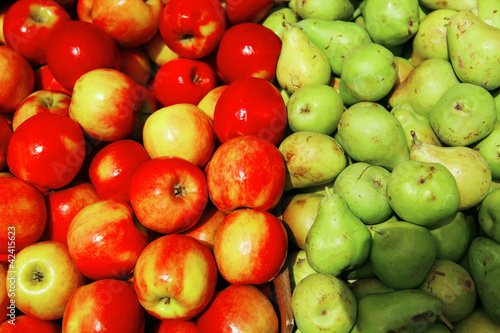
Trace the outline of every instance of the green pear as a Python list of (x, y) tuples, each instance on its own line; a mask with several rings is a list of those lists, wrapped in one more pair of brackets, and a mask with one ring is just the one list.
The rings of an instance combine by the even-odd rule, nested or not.
[(347, 204), (342, 197), (327, 190), (326, 195), (321, 201), (318, 208), (318, 214), (306, 237), (306, 252), (308, 261), (312, 268), (318, 272), (330, 274), (336, 276), (347, 270), (357, 267), (364, 263), (369, 255), (371, 243), (371, 237), (370, 233), (364, 224), (357, 218), (352, 213), (349, 209)]
[(467, 317), (461, 320), (454, 324), (454, 333), (496, 333), (500, 332), (500, 323), (493, 321), (488, 315), (485, 311), (483, 306), (478, 305)]
[(366, 260), (364, 263), (357, 267), (346, 271), (342, 274), (343, 279), (346, 281), (350, 281), (369, 278), (376, 278), (376, 276), (374, 272), (371, 264), (369, 260)]
[(291, 9), (287, 7), (274, 7), (271, 11), (264, 19), (261, 24), (266, 27), (273, 31), (281, 40), (286, 29), (284, 23), (293, 24), (297, 23), (300, 19), (297, 13)]
[(363, 162), (384, 167), (391, 170), (398, 164), (409, 159), (409, 152), (403, 128), (397, 119), (380, 104), (371, 102), (359, 102), (345, 110), (339, 123), (338, 130), (338, 134), (341, 139), (344, 150), (352, 159), (359, 162)]
[(490, 168), (492, 175), (492, 179), (500, 179), (500, 119), (497, 114), (497, 121), (492, 132), (487, 136), (473, 145), (472, 148), (480, 154), (486, 161)]
[(444, 324), (441, 322), (436, 322), (423, 331), (423, 333), (451, 333), (450, 329)]
[(368, 227), (374, 232), (370, 255), (370, 260), (374, 271), (378, 278), (387, 285), (396, 289), (403, 289), (416, 288), (422, 283), (429, 272), (436, 258), (437, 250), (437, 244), (435, 239), (427, 228), (409, 222), (401, 221), (395, 222), (385, 222)]
[(297, 193), (299, 194), (284, 195), (277, 206), (280, 210), (276, 215), (282, 222), (288, 233), (288, 237), (289, 241), (301, 249), (305, 249), (305, 240), (308, 232), (313, 223), (316, 218), (319, 204), (324, 195), (317, 193)]
[(427, 118), (431, 110), (434, 105), (448, 88), (459, 83), (452, 66), (450, 62), (440, 59), (428, 59), (417, 65), (404, 82), (397, 86), (393, 93), (389, 98), (389, 103), (392, 108), (400, 104), (405, 103), (409, 103), (417, 113)]
[(413, 223), (430, 228), (440, 226), (448, 223), (456, 217), (460, 203), (460, 193), (454, 177), (446, 167), (438, 163), (426, 162), (413, 160), (409, 160), (396, 165), (389, 177), (387, 184), (387, 197), (390, 206), (399, 217), (405, 221)]
[(429, 13), (421, 22), (418, 30), (412, 42), (412, 55), (411, 62), (416, 66), (426, 59), (440, 59), (449, 61), (449, 57), (447, 41), (447, 30), (451, 17), (458, 12), (450, 9), (438, 9)]
[(372, 43), (367, 44), (362, 44), (352, 49), (345, 55), (340, 76), (340, 82), (339, 91), (345, 104), (351, 105), (357, 102), (364, 101), (378, 101), (387, 95), (392, 89), (395, 84), (398, 77), (398, 65), (394, 54), (382, 45)]
[(497, 0), (478, 0), (478, 10), (477, 14), (480, 19), (487, 24), (500, 29), (500, 2)]
[(431, 234), (433, 235), (437, 242), (437, 258), (449, 260), (456, 262), (463, 258), (472, 240), (475, 236), (475, 226), (476, 222), (466, 218), (466, 216), (461, 212), (457, 212), (455, 218), (449, 223), (439, 227), (430, 229)]
[(347, 284), (342, 280), (332, 275), (320, 273), (316, 273), (307, 276), (298, 283), (293, 291), (291, 301), (291, 306), (296, 325), (300, 331), (304, 332), (349, 333), (356, 320), (357, 312), (357, 301)]
[(325, 20), (340, 20), (347, 21), (351, 19), (355, 9), (354, 4), (348, 0), (338, 0), (334, 1), (324, 0), (289, 0), (289, 7), (298, 13), (299, 16), (303, 19), (307, 19), (311, 18)]
[(447, 33), (447, 39), (450, 59), (456, 74), (459, 79), (463, 82), (476, 84), (488, 90), (492, 90), (500, 87), (500, 54), (497, 49), (500, 49), (500, 29), (484, 23), (479, 17), (468, 11), (460, 11), (451, 18)]
[(500, 323), (500, 244), (490, 238), (482, 237), (476, 237), (469, 248), (469, 257), (471, 274), (476, 285), (477, 293), (481, 302), (484, 307), (485, 311), (491, 319), (497, 323)]
[(497, 120), (500, 121), (500, 88), (495, 89), (497, 90), (491, 91), (492, 95), (494, 98), (496, 106), (497, 112)]
[(419, 0), (421, 4), (430, 9), (450, 9), (458, 11), (473, 11), (477, 10), (478, 4), (478, 0), (449, 0), (445, 1), (439, 0)]
[(298, 250), (291, 253), (287, 256), (286, 263), (289, 270), (290, 280), (290, 285), (292, 293), (298, 283), (306, 277), (312, 274), (317, 273), (308, 263), (306, 255), (305, 250)]
[(335, 139), (328, 135), (315, 132), (296, 132), (289, 135), (282, 141), (278, 147), (285, 160), (287, 178), (286, 179), (285, 190), (296, 188), (300, 188), (317, 185), (325, 184), (336, 178), (339, 173), (345, 168), (347, 162), (343, 148)]
[(487, 195), (483, 200), (480, 205), (478, 215), (478, 222), (481, 229), (487, 236), (499, 243), (500, 243), (500, 189), (495, 189), (487, 194)]
[(379, 279), (375, 277), (376, 278), (369, 278), (359, 279), (349, 284), (349, 286), (353, 292), (353, 293), (357, 300), (366, 295), (374, 293), (377, 293), (393, 291), (396, 289), (390, 287), (385, 284)]
[(293, 132), (305, 131), (316, 132), (330, 135), (336, 130), (344, 109), (344, 105), (339, 93), (332, 87), (327, 85), (312, 84), (301, 87), (294, 92), (286, 105), (288, 124)]
[(332, 71), (329, 61), (322, 51), (310, 41), (306, 34), (300, 29), (289, 24), (285, 24), (285, 30), (282, 37), (282, 45), (279, 57), (276, 66), (276, 78), (280, 87), (284, 89), (287, 93), (292, 93), (300, 87), (310, 84), (329, 84), (332, 75)]
[(471, 313), (475, 307), (477, 297), (475, 284), (470, 274), (460, 265), (450, 260), (436, 259), (428, 275), (418, 289), (422, 290), (439, 299), (443, 302), (443, 315), (448, 321), (453, 322), (461, 320)]
[(497, 114), (494, 98), (487, 90), (477, 85), (469, 83), (459, 83), (447, 89), (431, 110), (429, 117), (429, 122), (433, 130), (441, 141), (447, 145), (452, 146), (468, 146), (482, 139), (492, 132), (495, 126)]
[(482, 201), (489, 191), (491, 183), (491, 172), (485, 159), (476, 151), (471, 148), (462, 146), (454, 147), (440, 147), (421, 142), (415, 135), (413, 143), (410, 149), (410, 159), (424, 162), (439, 163), (446, 167), (453, 175), (457, 184), (460, 194), (460, 203), (459, 210), (464, 210), (473, 207)]
[(313, 44), (322, 50), (329, 60), (332, 70), (335, 75), (340, 75), (345, 56), (354, 48), (360, 45), (373, 43), (365, 28), (353, 22), (343, 21), (338, 20), (334, 21), (330, 20), (308, 19), (304, 19), (293, 25), (304, 31)]
[(413, 141), (412, 132), (415, 132), (419, 139), (424, 142), (438, 146), (442, 145), (432, 129), (429, 122), (428, 118), (425, 117), (417, 113), (414, 109), (411, 104), (407, 103), (402, 103), (395, 106), (391, 109), (391, 112), (401, 124), (404, 130), (405, 135), (408, 148), (410, 147)]
[(372, 224), (379, 223), (390, 217), (393, 212), (388, 201), (386, 191), (387, 184), (390, 174), (388, 170), (382, 167), (368, 164), (363, 162), (357, 162), (346, 167), (337, 177), (334, 182), (333, 188), (333, 192), (340, 195), (347, 203), (352, 213), (365, 224)]
[(419, 28), (419, 4), (418, 0), (394, 0), (390, 1), (384, 0), (367, 0), (362, 12), (366, 29), (374, 42), (384, 46), (389, 47), (403, 44), (412, 38)]
[(426, 328), (434, 324), (437, 318), (442, 312), (443, 305), (440, 300), (418, 289), (406, 289), (380, 293), (372, 293), (358, 299), (358, 310), (356, 323), (351, 333), (378, 333), (401, 332), (424, 332)]

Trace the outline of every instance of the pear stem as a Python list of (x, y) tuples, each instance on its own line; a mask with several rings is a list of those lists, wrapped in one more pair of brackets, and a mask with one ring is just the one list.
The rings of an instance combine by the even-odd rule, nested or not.
[(440, 314), (438, 318), (450, 331), (453, 331), (454, 329), (454, 327), (452, 323), (442, 314)]

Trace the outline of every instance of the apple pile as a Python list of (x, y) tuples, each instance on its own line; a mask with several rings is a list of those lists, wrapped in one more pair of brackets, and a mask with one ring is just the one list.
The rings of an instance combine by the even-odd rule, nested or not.
[[(116, 332), (124, 333), (203, 332), (367, 332), (370, 314), (353, 295), (354, 282), (369, 278), (394, 289), (416, 290), (438, 259), (461, 263), (474, 237), (493, 241), (491, 252), (500, 255), (499, 210), (500, 148), (500, 55), (487, 50), (500, 45), (500, 7), (485, 0), (481, 8), (453, 2), (406, 0), (394, 8), (378, 0), (190, 0), (11, 0), (0, 3), (0, 286), (0, 332)], [(410, 243), (418, 238), (417, 226), (429, 234), (458, 220), (474, 221), (464, 245), (450, 256), (436, 254), (447, 238), (436, 234), (434, 255), (405, 276), (396, 276), (395, 281), (420, 279), (417, 284), (392, 286), (377, 269), (380, 261), (386, 272), (404, 270), (372, 255), (376, 234), (395, 221), (411, 234)], [(422, 46), (424, 19), (435, 13), (448, 16), (426, 27), (428, 33), (444, 30), (455, 13), (469, 13), (492, 37), (482, 52), (464, 55), (457, 65), (453, 54), (442, 59)], [(462, 320), (475, 309), (487, 309), (481, 325), (500, 326), (500, 313), (491, 304), (500, 300), (500, 284), (476, 280), (479, 297)], [(442, 95), (455, 102), (455, 96), (481, 96), (481, 115), (462, 122), (445, 111)], [(434, 296), (438, 310), (412, 314), (420, 333), (435, 323), (453, 327), (443, 301)], [(411, 186), (412, 161), (440, 172), (425, 193)], [(450, 129), (478, 124), (474, 140), (463, 143), (451, 142), (440, 123), (447, 117)], [(483, 76), (468, 71), (462, 64), (481, 53), (488, 60)], [(278, 302), (274, 283), (284, 273), (291, 281), (283, 302)], [(403, 312), (395, 318), (377, 318), (395, 332), (402, 328), (389, 326), (409, 316)], [(373, 174), (361, 172), (351, 184), (345, 173), (361, 165)], [(443, 208), (422, 200), (431, 190), (435, 200), (448, 198)], [(390, 302), (411, 309), (414, 301), (406, 295)], [(327, 306), (317, 300), (334, 294), (342, 296)], [(461, 149), (474, 152), (476, 160), (463, 162)], [(371, 188), (356, 187), (362, 178), (371, 180)], [(447, 93), (454, 86), (464, 87), (461, 92)], [(471, 61), (466, 66), (482, 67)]]

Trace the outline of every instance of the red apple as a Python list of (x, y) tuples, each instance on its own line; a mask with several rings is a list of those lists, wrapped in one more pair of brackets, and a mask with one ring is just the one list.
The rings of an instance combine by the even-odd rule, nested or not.
[(54, 77), (49, 69), (48, 65), (45, 64), (38, 67), (34, 72), (35, 76), (35, 90), (57, 90), (65, 93), (71, 96), (71, 93), (62, 86)]
[(279, 323), (277, 315), (271, 302), (259, 289), (252, 285), (230, 285), (218, 293), (217, 292), (210, 303), (202, 313), (197, 317), (197, 325), (201, 332), (206, 333), (235, 332), (256, 333), (275, 333), (279, 332)]
[(141, 108), (144, 96), (143, 87), (134, 82), (132, 79), (125, 74), (115, 69), (102, 68), (92, 70), (82, 75), (75, 84), (69, 111), (70, 117), (78, 123), (88, 135), (95, 139), (108, 142), (126, 138), (133, 130), (137, 115)]
[(37, 114), (45, 112), (63, 116), (69, 117), (69, 107), (71, 100), (71, 96), (63, 92), (55, 90), (37, 90), (24, 99), (17, 108), (13, 116), (12, 125), (14, 132), (20, 124), (29, 118)]
[(241, 78), (252, 76), (271, 81), (275, 78), (277, 60), (281, 51), (281, 39), (270, 29), (260, 24), (254, 23), (241, 23), (227, 29), (222, 38), (216, 55), (217, 67), (220, 74), (226, 81), (231, 82)]
[(6, 44), (5, 37), (3, 31), (3, 24), (5, 17), (5, 15), (7, 11), (10, 7), (16, 0), (5, 0), (0, 3), (0, 45), (4, 45)]
[(182, 57), (194, 59), (202, 58), (214, 51), (217, 47), (223, 34), (226, 29), (226, 18), (224, 8), (219, 0), (196, 0), (192, 1), (176, 0), (169, 0), (162, 11), (159, 24), (159, 31), (166, 45), (177, 54)]
[(220, 225), (226, 216), (227, 214), (223, 213), (210, 203), (209, 203), (205, 209), (199, 221), (192, 227), (186, 231), (182, 232), (182, 234), (190, 236), (198, 240), (204, 244), (213, 252), (213, 248), (215, 240), (215, 236)]
[(52, 191), (46, 194), (44, 198), (47, 210), (47, 221), (44, 233), (44, 240), (50, 240), (57, 241), (63, 244), (67, 245), (67, 234), (69, 226), (71, 222), (78, 212), (86, 206), (96, 202), (100, 199), (91, 183), (87, 182), (83, 182), (57, 191)]
[(197, 60), (182, 58), (177, 58), (166, 63), (160, 67), (155, 76), (153, 83), (153, 90), (157, 99), (161, 105), (166, 106), (181, 103), (189, 103), (195, 105), (211, 90), (215, 88), (217, 78), (215, 72), (211, 66), (202, 60)]
[(12, 136), (12, 127), (7, 121), (4, 115), (0, 114), (0, 171), (4, 169), (7, 165), (7, 153), (8, 145)]
[(116, 41), (119, 46), (126, 47), (132, 47), (140, 45), (152, 38), (158, 30), (160, 17), (163, 7), (161, 0), (94, 0), (91, 10), (92, 23), (107, 33)]
[(0, 332), (5, 333), (24, 333), (28, 332), (47, 333), (62, 333), (61, 327), (56, 321), (52, 320), (42, 320), (31, 317), (27, 315), (20, 315), (12, 319), (5, 321), (0, 325)]
[(3, 27), (4, 36), (7, 44), (14, 50), (18, 52), (26, 58), (32, 64), (38, 65), (46, 63), (45, 46), (49, 34), (60, 24), (71, 20), (70, 16), (64, 8), (54, 0), (19, 0), (12, 5), (8, 10), (5, 17)]
[(123, 201), (111, 200), (100, 200), (81, 209), (73, 219), (68, 229), (67, 240), (69, 252), (79, 270), (87, 277), (93, 280), (115, 278), (119, 279), (125, 277), (131, 273), (140, 254), (146, 245), (146, 240), (134, 223), (134, 217), (133, 212), (129, 205)]
[(12, 173), (18, 177), (40, 187), (48, 189), (57, 189), (68, 185), (78, 173), (83, 163), (86, 149), (83, 132), (76, 122), (68, 117), (58, 115), (50, 113), (41, 113), (31, 117), (23, 122), (14, 132), (10, 141), (7, 154), (7, 163)]
[(0, 72), (0, 101), (0, 113), (13, 113), (17, 107), (27, 96), (33, 92), (34, 88), (34, 72), (28, 61), (19, 53), (13, 50), (8, 46), (4, 45), (0, 47), (0, 68), (3, 68)]
[(234, 26), (241, 23), (250, 22), (258, 23), (263, 20), (270, 11), (274, 3), (274, 0), (223, 0), (226, 15), (230, 24)]
[(214, 255), (219, 271), (224, 279), (232, 284), (252, 284), (256, 285), (269, 282), (279, 273), (286, 259), (288, 244), (286, 230), (280, 221), (272, 213), (250, 209), (239, 209), (228, 214), (219, 227), (214, 241)]
[(137, 141), (142, 143), (143, 139), (143, 129), (146, 121), (150, 115), (158, 110), (158, 103), (154, 95), (153, 91), (146, 87), (138, 86), (143, 88), (135, 91), (138, 92), (138, 98), (137, 100), (141, 102), (141, 106), (140, 110), (136, 113), (137, 115), (135, 119), (134, 127), (131, 133), (126, 138)]
[(156, 65), (161, 66), (171, 60), (176, 59), (180, 56), (173, 51), (165, 44), (161, 35), (158, 31), (153, 38), (148, 41), (142, 45), (142, 47), (148, 56)]
[(66, 308), (62, 323), (63, 332), (79, 332), (92, 333), (109, 332), (132, 333), (144, 332), (145, 326), (145, 319), (144, 312), (139, 303), (133, 288), (128, 282), (114, 279), (103, 279), (83, 286), (77, 289), (71, 298)]
[(176, 234), (169, 234), (161, 237), (148, 244), (137, 261), (134, 274), (134, 286), (140, 302), (146, 311), (155, 317), (164, 320), (175, 320), (180, 321), (192, 319), (204, 309), (214, 294), (217, 280), (217, 268), (212, 254), (208, 248), (192, 237)]
[(58, 242), (50, 241), (43, 241), (29, 245), (16, 254), (15, 260), (9, 267), (7, 279), (14, 281), (15, 289), (10, 298), (14, 300), (17, 308), (27, 315), (44, 320), (53, 320), (62, 318), (67, 304), (74, 291), (86, 282), (85, 278), (77, 268), (69, 254), (67, 246)]
[(47, 64), (55, 79), (66, 89), (71, 92), (78, 78), (88, 71), (99, 68), (109, 68), (120, 69), (119, 49), (113, 38), (96, 26), (90, 23), (76, 20), (64, 22), (53, 29), (47, 38), (46, 47), (46, 54)]
[(0, 323), (1, 323), (8, 318), (15, 319), (15, 304), (11, 305), (8, 291), (10, 288), (11, 283), (9, 282), (7, 285), (7, 268), (5, 264), (0, 263)]
[(273, 209), (279, 201), (284, 189), (286, 173), (283, 157), (276, 146), (256, 136), (240, 136), (223, 143), (214, 153), (205, 170), (207, 178), (207, 184), (210, 198), (216, 207), (227, 214), (238, 208), (245, 207), (267, 211)]
[(99, 151), (92, 160), (89, 170), (89, 176), (92, 184), (101, 199), (115, 199), (130, 203), (129, 194), (129, 188), (131, 179), (136, 170), (144, 163), (151, 159), (142, 144), (132, 140), (124, 139), (110, 143)]
[(92, 22), (91, 11), (94, 0), (77, 0), (77, 3), (76, 8), (78, 20), (85, 22), (93, 23)]
[(137, 83), (145, 86), (149, 83), (153, 70), (148, 56), (144, 50), (140, 47), (128, 47), (126, 48), (120, 48), (121, 71), (131, 78)]
[(183, 158), (200, 167), (203, 167), (211, 157), (214, 151), (216, 139), (211, 119), (200, 109), (194, 105), (186, 103), (181, 103), (159, 109), (155, 112), (146, 120), (143, 130), (143, 143), (146, 150), (152, 158), (163, 156), (175, 156)]
[(188, 229), (198, 222), (208, 202), (208, 194), (206, 180), (204, 173), (198, 166), (182, 158), (171, 156), (155, 157), (142, 164), (136, 171), (131, 179), (129, 191), (131, 205), (139, 221), (146, 227), (157, 232), (165, 234), (184, 231)]
[(42, 193), (31, 184), (8, 173), (0, 173), (0, 205), (0, 254), (9, 254), (8, 257), (13, 258), (15, 253), (21, 250), (27, 246), (39, 240), (43, 233), (46, 224), (47, 214), (44, 199)]
[(160, 321), (154, 325), (149, 333), (201, 333), (197, 326), (195, 321), (175, 321), (163, 320), (165, 321)]
[(265, 79), (253, 77), (247, 77), (232, 81), (221, 95), (215, 107), (213, 120), (215, 132), (219, 140), (223, 143), (232, 138), (243, 135), (253, 135), (270, 142), (275, 145), (278, 145), (284, 134), (286, 129), (287, 119), (286, 106), (282, 96), (277, 88)]

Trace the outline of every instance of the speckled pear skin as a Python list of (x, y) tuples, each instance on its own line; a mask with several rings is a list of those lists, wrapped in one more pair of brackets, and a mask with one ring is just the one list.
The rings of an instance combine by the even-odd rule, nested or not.
[(460, 11), (451, 18), (447, 33), (447, 39), (450, 59), (457, 77), (463, 82), (476, 84), (488, 90), (493, 90), (500, 87), (500, 54), (497, 49), (500, 49), (500, 29), (485, 23), (479, 17), (468, 11)]

